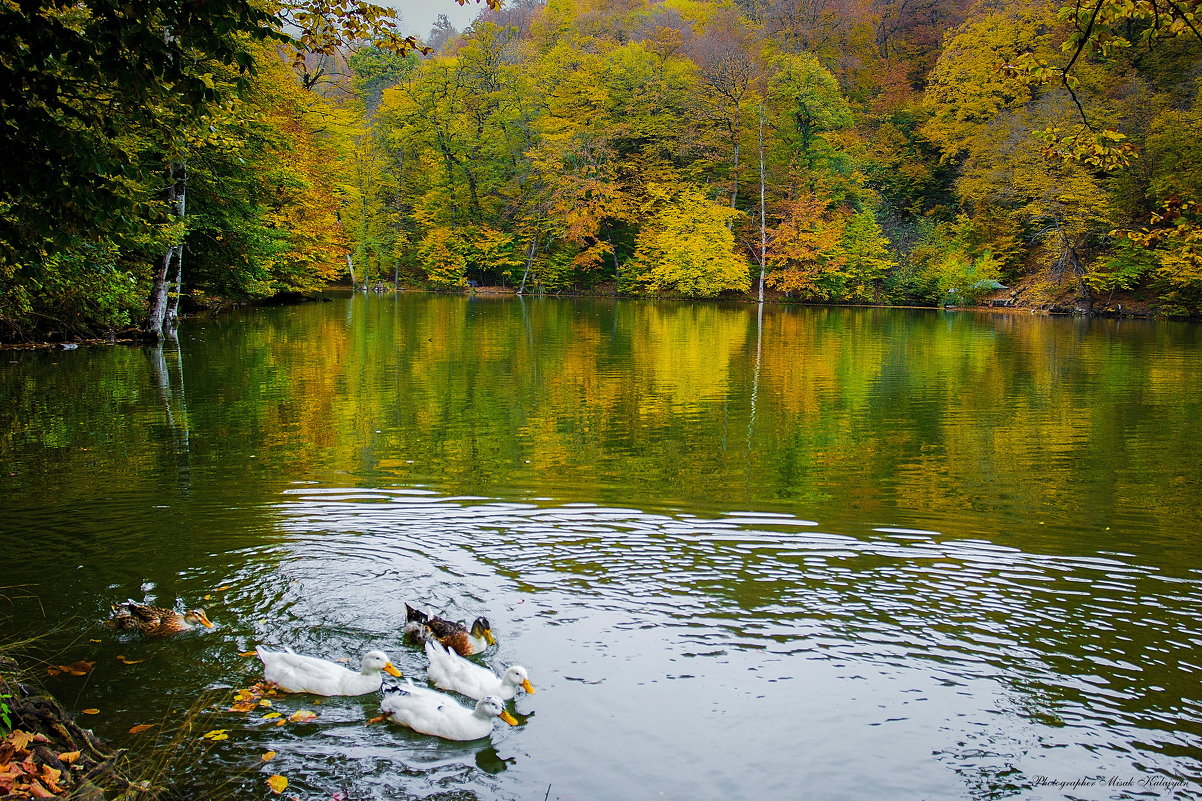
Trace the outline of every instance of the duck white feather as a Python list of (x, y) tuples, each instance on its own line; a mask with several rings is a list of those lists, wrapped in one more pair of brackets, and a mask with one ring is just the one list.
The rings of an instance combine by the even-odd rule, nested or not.
[(378, 690), (383, 680), (382, 671), (400, 678), (401, 674), (384, 652), (376, 650), (369, 651), (362, 657), (360, 672), (355, 672), (330, 661), (297, 654), (289, 648), (282, 652), (268, 651), (260, 646), (256, 651), (264, 666), (264, 677), (286, 692), (307, 693), (328, 696), (358, 696)]
[(478, 699), (491, 695), (507, 700), (513, 699), (519, 686), (529, 693), (536, 692), (529, 680), (527, 670), (519, 665), (510, 666), (500, 678), (491, 671), (459, 656), (437, 642), (427, 641), (424, 647), (430, 663), (427, 673), (428, 678), (439, 688), (460, 693), (471, 698)]
[(491, 735), (494, 718), (498, 717), (511, 726), (518, 722), (505, 710), (501, 699), (495, 696), (486, 696), (477, 702), (474, 709), (464, 707), (450, 696), (427, 689), (414, 687), (411, 681), (406, 679), (407, 686), (394, 686), (386, 688), (380, 709), (390, 720), (420, 732), (450, 740), (463, 741), (480, 739)]

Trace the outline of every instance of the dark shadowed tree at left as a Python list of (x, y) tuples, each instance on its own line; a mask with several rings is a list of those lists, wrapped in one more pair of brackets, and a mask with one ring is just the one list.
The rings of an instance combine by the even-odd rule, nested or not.
[(144, 334), (159, 338), (170, 324), (166, 298), (173, 278), (178, 291), (189, 204), (185, 203), (188, 157), (204, 145), (249, 87), (265, 43), (271, 43), (305, 75), (308, 57), (329, 54), (351, 41), (366, 41), (400, 54), (417, 47), (415, 40), (394, 33), (390, 10), (357, 0), (288, 0), (278, 5), (244, 0), (16, 0), (0, 5), (0, 133), (6, 149), (0, 163), (0, 335), (81, 334), (133, 323), (132, 295), (151, 293)]

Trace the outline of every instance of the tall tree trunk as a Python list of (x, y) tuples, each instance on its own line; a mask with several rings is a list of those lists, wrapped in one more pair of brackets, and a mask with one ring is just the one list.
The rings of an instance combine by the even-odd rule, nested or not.
[(530, 242), (528, 246), (525, 270), (518, 289), (518, 295), (523, 294), (526, 283), (532, 264), (537, 244), (537, 234)]
[[(166, 330), (171, 331), (178, 326), (180, 300), (182, 293), (182, 276), (184, 256), (184, 245), (182, 241), (174, 247), (175, 255), (175, 268), (171, 278), (168, 283), (169, 304), (165, 324)], [(186, 162), (179, 164), (180, 178), (176, 203), (176, 212), (181, 219), (186, 219)]]
[[(169, 320), (170, 280), (172, 262), (178, 258), (182, 265), (182, 243), (176, 243), (169, 247), (162, 257), (159, 268), (155, 274), (148, 306), (148, 311), (143, 327), (143, 334), (152, 339), (161, 340), (170, 326)], [(186, 179), (184, 167), (181, 163), (172, 162), (168, 168), (169, 182), (165, 192), (165, 197), (173, 214), (183, 220)]]
[(184, 247), (182, 243), (174, 247), (175, 254), (174, 259), (175, 267), (168, 284), (168, 308), (165, 320), (165, 331), (172, 331), (178, 326), (180, 298), (182, 293), (182, 275), (184, 251)]
[[(739, 168), (740, 146), (738, 141), (736, 132), (733, 150), (733, 162), (732, 166), (733, 174), (733, 184), (731, 200), (731, 207), (736, 209), (739, 186)], [(733, 227), (733, 218), (731, 224)]]
[(761, 104), (759, 111), (758, 145), (759, 149), (760, 184), (760, 243), (759, 264), (760, 270), (758, 286), (758, 301), (761, 305), (764, 301), (764, 296), (766, 272), (766, 248), (767, 244), (766, 233), (766, 176), (763, 132), (764, 122), (764, 110)]

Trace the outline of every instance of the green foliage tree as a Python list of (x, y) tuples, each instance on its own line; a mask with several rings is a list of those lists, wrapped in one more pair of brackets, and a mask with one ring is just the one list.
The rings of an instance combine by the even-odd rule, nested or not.
[(775, 111), (776, 126), (783, 141), (795, 155), (795, 166), (804, 168), (813, 187), (813, 175), (819, 167), (837, 168), (838, 149), (831, 135), (852, 125), (851, 110), (834, 76), (810, 53), (778, 55), (770, 62), (771, 76), (768, 83), (768, 98)]

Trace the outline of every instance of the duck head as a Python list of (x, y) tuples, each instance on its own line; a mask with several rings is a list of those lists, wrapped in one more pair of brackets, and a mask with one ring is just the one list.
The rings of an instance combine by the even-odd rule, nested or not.
[(518, 721), (505, 709), (502, 702), (498, 696), (484, 696), (477, 704), (475, 713), (489, 717), (498, 717), (503, 721), (509, 725), (514, 726), (518, 725)]
[(478, 617), (472, 624), (470, 631), (473, 636), (482, 638), (490, 645), (495, 645), (496, 641), (491, 631), (491, 627), (488, 620), (483, 617)]
[(202, 625), (207, 628), (212, 628), (213, 625), (202, 609), (192, 609), (186, 611), (183, 616), (184, 621), (193, 625)]
[(395, 677), (402, 677), (401, 671), (394, 666), (383, 651), (373, 650), (366, 653), (363, 658), (361, 664), (361, 674), (368, 675), (382, 671), (386, 672)]
[(521, 686), (528, 694), (534, 694), (535, 690), (529, 680), (527, 670), (522, 666), (516, 665), (510, 667), (503, 676), (503, 681), (516, 686)]

